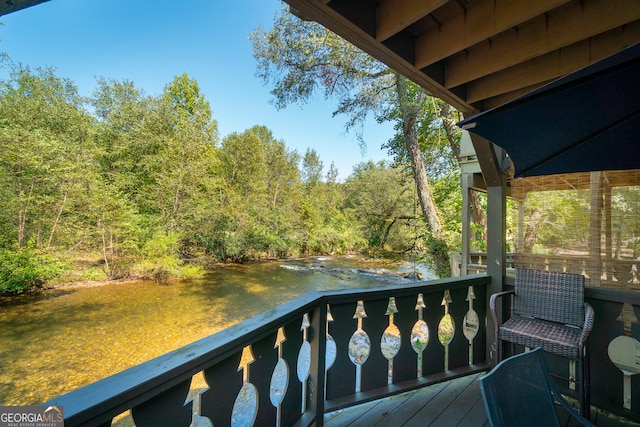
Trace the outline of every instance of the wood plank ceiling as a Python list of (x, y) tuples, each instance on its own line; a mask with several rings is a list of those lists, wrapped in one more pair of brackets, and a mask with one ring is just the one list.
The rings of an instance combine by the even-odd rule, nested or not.
[(467, 115), (493, 108), (518, 96), (630, 46), (640, 42), (640, 0), (358, 0), (285, 0), (300, 17), (318, 22), (420, 85), (430, 94), (442, 99)]

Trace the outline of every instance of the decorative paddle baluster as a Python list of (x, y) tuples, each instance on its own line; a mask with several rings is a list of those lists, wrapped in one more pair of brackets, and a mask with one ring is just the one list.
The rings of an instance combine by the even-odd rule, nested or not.
[(356, 330), (349, 341), (348, 350), (350, 361), (356, 365), (356, 383), (355, 392), (361, 392), (361, 370), (362, 366), (366, 361), (369, 356), (371, 348), (371, 344), (369, 336), (362, 328), (362, 320), (367, 317), (364, 307), (364, 302), (360, 299), (357, 303), (356, 311), (353, 317), (358, 321)]
[(632, 328), (632, 324), (639, 324), (640, 322), (636, 316), (632, 304), (624, 303), (620, 315), (616, 320), (623, 323), (624, 326), (623, 335), (615, 338), (611, 341), (608, 347), (608, 355), (613, 364), (623, 372), (623, 407), (627, 409), (632, 409), (632, 386), (631, 377), (640, 373), (640, 365), (638, 356), (640, 353), (640, 342), (631, 336)]
[(476, 336), (478, 332), (480, 323), (478, 314), (473, 307), (476, 297), (474, 291), (473, 286), (469, 286), (466, 300), (468, 303), (468, 310), (463, 321), (463, 333), (469, 342), (469, 365), (473, 364), (473, 340)]
[(304, 413), (306, 409), (307, 399), (307, 381), (310, 375), (311, 361), (311, 346), (308, 340), (308, 329), (310, 326), (309, 316), (305, 312), (300, 330), (303, 332), (303, 341), (298, 354), (297, 369), (297, 375), (299, 380), (302, 384), (302, 388), (301, 392), (302, 396), (301, 413)]
[(232, 427), (238, 426), (247, 427), (253, 426), (256, 418), (259, 402), (259, 397), (257, 388), (249, 381), (249, 366), (254, 360), (250, 347), (244, 347), (242, 356), (238, 371), (242, 371), (243, 375), (243, 385), (239, 393), (236, 398), (232, 411), (231, 422)]
[(281, 404), (287, 391), (289, 379), (289, 368), (286, 362), (282, 357), (282, 344), (286, 339), (283, 328), (279, 328), (274, 348), (278, 349), (278, 361), (273, 372), (270, 385), (270, 400), (273, 406), (276, 407), (276, 425), (281, 426)]
[(386, 313), (385, 313), (389, 318), (389, 325), (384, 332), (381, 339), (381, 351), (383, 355), (388, 361), (388, 384), (392, 384), (393, 374), (393, 360), (400, 350), (401, 342), (401, 334), (399, 329), (394, 323), (394, 314), (399, 312), (398, 311), (395, 300), (395, 297), (390, 297)]
[(329, 323), (334, 321), (329, 305), (327, 305), (327, 312), (326, 335), (326, 348), (325, 352), (326, 354), (325, 367), (325, 371), (328, 371), (331, 366), (335, 363), (337, 354), (337, 346), (335, 341), (333, 337), (329, 333)]
[(423, 372), (422, 365), (422, 355), (429, 341), (429, 331), (427, 323), (423, 319), (423, 311), (426, 307), (422, 293), (419, 293), (417, 299), (415, 309), (418, 313), (418, 319), (414, 325), (411, 332), (411, 345), (413, 349), (417, 354), (417, 377), (421, 377)]
[(208, 418), (216, 427), (231, 427), (231, 414), (235, 403), (235, 399), (242, 389), (243, 383), (243, 375), (237, 371), (241, 362), (243, 353), (237, 352), (216, 364), (204, 370), (204, 378), (209, 388), (203, 391), (200, 396), (200, 411), (201, 415)]
[(455, 330), (454, 322), (449, 312), (449, 305), (452, 301), (449, 290), (445, 290), (441, 305), (445, 307), (445, 312), (438, 326), (438, 336), (439, 340), (445, 349), (444, 365), (444, 369), (448, 371), (449, 361), (449, 345), (454, 336)]

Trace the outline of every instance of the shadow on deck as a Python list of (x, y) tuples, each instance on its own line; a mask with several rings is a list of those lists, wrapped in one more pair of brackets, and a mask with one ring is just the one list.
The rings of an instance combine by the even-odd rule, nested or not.
[[(481, 427), (489, 425), (477, 380), (482, 374), (476, 374), (437, 384), (413, 391), (329, 413), (325, 415), (325, 426), (330, 427), (356, 426), (360, 427), (387, 426), (391, 427), (406, 426)], [(640, 425), (603, 412), (592, 408), (592, 420), (598, 427), (631, 426), (636, 427)]]

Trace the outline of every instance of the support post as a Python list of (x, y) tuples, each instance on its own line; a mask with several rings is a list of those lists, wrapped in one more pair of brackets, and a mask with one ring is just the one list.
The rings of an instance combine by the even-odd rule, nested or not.
[(461, 174), (462, 200), (462, 242), (461, 265), (461, 275), (468, 275), (468, 266), (470, 257), (471, 227), (470, 228), (471, 217), (470, 196), (472, 175), (467, 173)]
[[(506, 186), (504, 184), (500, 186), (489, 186), (487, 189), (487, 272), (491, 279), (491, 283), (488, 288), (489, 295), (503, 290), (504, 279), (506, 272), (506, 251), (505, 247), (506, 223)], [(490, 342), (487, 348), (489, 352), (487, 359), (493, 367), (498, 363), (501, 355), (497, 354), (500, 347), (497, 343)], [(495, 334), (495, 327), (493, 322), (487, 322), (487, 338), (492, 341)], [(502, 307), (498, 305), (497, 310), (498, 319), (502, 319)]]
[(606, 280), (613, 281), (613, 249), (612, 226), (612, 188), (605, 180), (604, 195), (605, 228), (605, 256), (606, 268), (605, 272), (606, 276)]
[(518, 202), (518, 227), (517, 248), (517, 252), (521, 254), (524, 253), (524, 248), (525, 226), (525, 203), (527, 196), (525, 193), (524, 199)]
[[(484, 138), (472, 134), (472, 139), (487, 187), (487, 274), (492, 278), (487, 290), (488, 296), (492, 294), (503, 290), (504, 278), (506, 271), (506, 198), (507, 194), (504, 162), (508, 161), (503, 150)], [(499, 359), (497, 352), (499, 346), (492, 341), (495, 334), (495, 327), (492, 322), (488, 320), (486, 333), (487, 339), (487, 355), (486, 359), (492, 366), (496, 365)], [(502, 312), (501, 307), (497, 307), (498, 319), (502, 319)], [(489, 313), (489, 298), (487, 298), (487, 313)]]
[(589, 285), (596, 286), (600, 286), (601, 282), (602, 268), (601, 243), (602, 223), (602, 214), (603, 198), (601, 172), (590, 172), (590, 234), (589, 257), (589, 265), (587, 269), (588, 274), (591, 280)]
[(325, 390), (326, 343), (327, 304), (323, 300), (311, 313), (311, 330), (313, 335), (309, 339), (311, 347), (311, 361), (309, 381), (309, 387), (310, 393), (307, 411), (314, 415), (315, 421), (313, 424), (317, 427), (323, 427)]

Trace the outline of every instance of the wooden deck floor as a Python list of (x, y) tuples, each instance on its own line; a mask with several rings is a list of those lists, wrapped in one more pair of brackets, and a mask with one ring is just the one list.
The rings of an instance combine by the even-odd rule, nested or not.
[(325, 427), (341, 427), (346, 426), (361, 427), (384, 426), (394, 427), (403, 426), (462, 426), (467, 427), (476, 426), (480, 427), (489, 425), (483, 404), (477, 380), (479, 374), (465, 377), (427, 387), (414, 391), (330, 413), (325, 416)]
[[(391, 427), (408, 426), (474, 427), (489, 426), (477, 379), (481, 374), (477, 374), (434, 385), (428, 387), (326, 414), (325, 419), (325, 427), (342, 427), (346, 426), (359, 427), (387, 426)], [(640, 425), (602, 412), (592, 408), (591, 419), (598, 427), (636, 427)]]

